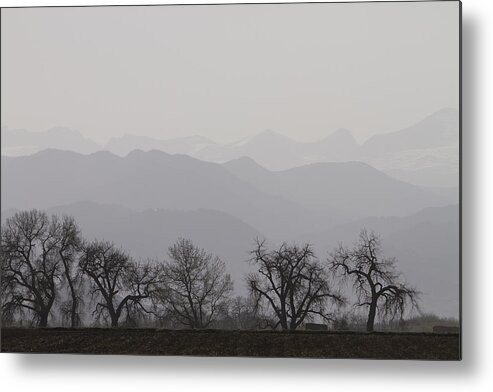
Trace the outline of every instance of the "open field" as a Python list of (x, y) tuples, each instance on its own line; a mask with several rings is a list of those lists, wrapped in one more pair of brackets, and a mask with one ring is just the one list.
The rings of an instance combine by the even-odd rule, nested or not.
[(1, 330), (1, 352), (60, 353), (154, 355), (230, 356), (268, 357), (341, 358), (451, 360), (460, 360), (459, 334), (405, 333), (315, 332), (301, 331), (291, 332), (269, 331), (192, 330), (126, 329), (64, 329), (60, 328), (28, 329), (7, 328)]

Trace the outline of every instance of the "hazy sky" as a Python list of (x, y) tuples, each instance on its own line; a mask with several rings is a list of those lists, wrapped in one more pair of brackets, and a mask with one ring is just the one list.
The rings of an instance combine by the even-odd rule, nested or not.
[(2, 126), (38, 131), (59, 125), (73, 128), (100, 142), (121, 134), (130, 133), (165, 138), (197, 134), (207, 136), (219, 142), (229, 142), (270, 128), (298, 140), (315, 140), (340, 127), (349, 128), (360, 141), (373, 134), (395, 130), (406, 126), (443, 107), (458, 108), (459, 90), (458, 2), (422, 2), (415, 3), (324, 4), (66, 8), (3, 9), (1, 21), (2, 67)]

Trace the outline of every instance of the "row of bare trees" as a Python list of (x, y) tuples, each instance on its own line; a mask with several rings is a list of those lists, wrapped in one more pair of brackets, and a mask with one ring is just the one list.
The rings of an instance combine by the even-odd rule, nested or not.
[(257, 241), (250, 258), (254, 272), (245, 277), (250, 295), (246, 298), (233, 296), (233, 283), (223, 261), (193, 244), (190, 240), (180, 239), (169, 248), (167, 260), (163, 262), (149, 260), (136, 262), (126, 252), (109, 242), (95, 240), (91, 242), (83, 240), (74, 218), (51, 216), (37, 210), (18, 212), (2, 225), (1, 242), (1, 281), (2, 319), (4, 323), (12, 323), (16, 320), (32, 321), (34, 325), (45, 327), (56, 312), (67, 326), (78, 327), (85, 323), (104, 322), (112, 326), (141, 324), (196, 328), (279, 328), (292, 331), (311, 319), (334, 323), (337, 310), (351, 300), (345, 297), (344, 283), (349, 283), (354, 293), (355, 307), (367, 310), (367, 331), (373, 331), (376, 316), (394, 318), (403, 315), (408, 307), (417, 307), (418, 292), (404, 282), (395, 268), (396, 259), (383, 257), (380, 240), (375, 234), (362, 230), (358, 243), (352, 248), (338, 247), (323, 264), (316, 257), (311, 246), (307, 244), (302, 246), (283, 244), (278, 249), (269, 249), (264, 241)]

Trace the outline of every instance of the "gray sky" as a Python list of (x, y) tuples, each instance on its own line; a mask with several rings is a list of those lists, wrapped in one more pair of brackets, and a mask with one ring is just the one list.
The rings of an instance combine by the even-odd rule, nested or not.
[(421, 3), (197, 6), (2, 9), (2, 67), (2, 126), (37, 131), (60, 125), (73, 128), (100, 142), (125, 133), (167, 138), (198, 134), (220, 142), (230, 142), (267, 129), (272, 129), (298, 140), (315, 140), (340, 127), (349, 128), (358, 139), (363, 140), (376, 133), (389, 132), (406, 126), (443, 107), (458, 108), (459, 92), (458, 2)]

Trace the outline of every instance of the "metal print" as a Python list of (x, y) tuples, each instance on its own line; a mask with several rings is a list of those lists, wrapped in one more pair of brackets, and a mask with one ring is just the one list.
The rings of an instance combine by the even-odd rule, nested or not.
[(456, 1), (398, 2), (3, 8), (1, 14), (1, 350), (5, 352), (454, 360), (460, 359), (460, 58), (461, 4)]

